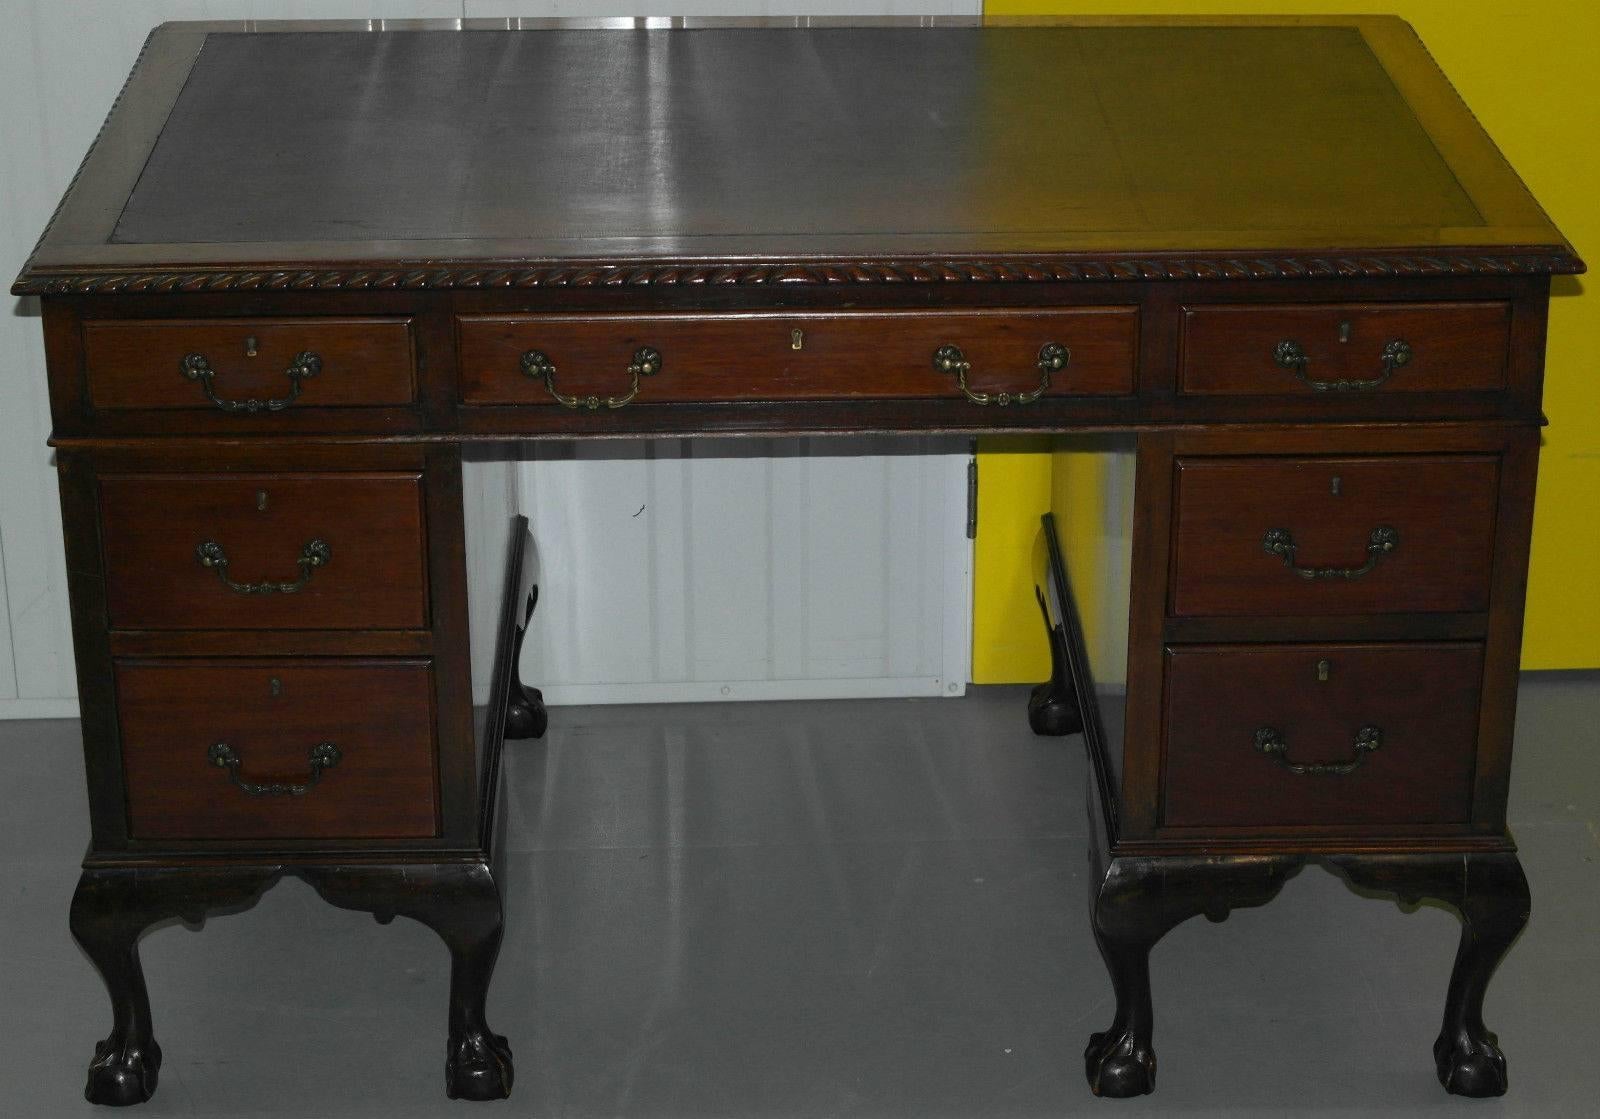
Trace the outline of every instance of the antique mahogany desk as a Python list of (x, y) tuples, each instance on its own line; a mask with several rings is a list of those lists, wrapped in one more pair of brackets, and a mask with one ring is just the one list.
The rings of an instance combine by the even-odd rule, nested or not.
[[(160, 1064), (135, 943), (153, 921), (248, 903), (285, 873), (304, 877), (331, 903), (428, 923), (453, 953), (446, 1088), (477, 1100), (510, 1091), (511, 1051), (484, 1023), (485, 993), (502, 931), (493, 825), (501, 738), (541, 731), (538, 698), (510, 670), (530, 588), (515, 531), (492, 706), (476, 733), (469, 678), (461, 455), (471, 441), (664, 435), (961, 431), (1137, 433), (1137, 476), (1124, 741), (1109, 743), (1089, 716), (1102, 878), (1092, 916), (1119, 1005), (1085, 1060), (1096, 1093), (1129, 1096), (1154, 1086), (1148, 951), (1177, 922), (1267, 900), (1305, 859), (1321, 858), (1360, 885), (1450, 903), (1465, 925), (1434, 1057), (1445, 1088), (1478, 1096), (1505, 1090), (1505, 1064), (1480, 1015), (1488, 976), (1528, 917), (1528, 892), (1504, 820), (1537, 447), (1549, 275), (1583, 268), (1404, 24), (1391, 18), (997, 24), (499, 26), (365, 30), (363, 25), (168, 25), (156, 31), (14, 291), (42, 297), (93, 828), (70, 926), (111, 991), (114, 1027), (89, 1066), (88, 1098), (110, 1104), (148, 1099)], [(1089, 687), (1057, 580), (1045, 608), (1062, 662), (1032, 708), (1038, 730), (1070, 730)]]

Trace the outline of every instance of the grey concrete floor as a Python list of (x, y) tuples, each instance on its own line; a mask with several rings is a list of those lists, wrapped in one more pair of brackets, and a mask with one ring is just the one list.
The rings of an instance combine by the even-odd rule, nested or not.
[[(1156, 1095), (1137, 1101), (1095, 1101), (1082, 1080), (1081, 1048), (1111, 1018), (1110, 988), (1089, 934), (1079, 740), (1040, 740), (1026, 731), (1022, 689), (980, 689), (963, 699), (555, 710), (546, 743), (512, 745), (507, 935), (489, 1004), (492, 1024), (510, 1037), (519, 1065), (512, 1100), (489, 1106), (449, 1103), (441, 1092), (448, 957), (431, 933), (404, 919), (386, 927), (325, 905), (296, 880), (278, 885), (248, 914), (211, 919), (199, 936), (177, 924), (156, 929), (142, 946), (165, 1066), (146, 1115), (419, 1117), (441, 1115), (691, 1117), (945, 1117), (1347, 1115), (1595, 1116), (1600, 1099), (1600, 673), (1529, 676), (1523, 684), (1511, 816), (1534, 893), (1534, 918), (1490, 989), (1486, 1015), (1510, 1056), (1512, 1092), (1501, 1101), (1462, 1101), (1439, 1090), (1429, 1058), (1459, 926), (1447, 911), (1363, 900), (1318, 868), (1301, 873), (1271, 906), (1180, 926), (1153, 953), (1160, 1077)], [(0, 723), (0, 1116), (79, 1116), (84, 1064), (110, 1021), (100, 981), (66, 934), (66, 911), (88, 830), (75, 722)]]

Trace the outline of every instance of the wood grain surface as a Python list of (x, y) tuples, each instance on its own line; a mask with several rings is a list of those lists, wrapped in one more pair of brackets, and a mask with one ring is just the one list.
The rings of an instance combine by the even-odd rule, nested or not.
[[(418, 837), (438, 834), (438, 805), (433, 706), (433, 672), (430, 663), (299, 659), (197, 663), (178, 661), (120, 662), (115, 671), (121, 713), (130, 831), (135, 839)], [(227, 772), (206, 760), (213, 743), (227, 742), (241, 757), (240, 779), (251, 782), (305, 782), (310, 748), (322, 741), (334, 742), (342, 757), (314, 786), (299, 796), (250, 796), (230, 782)]]

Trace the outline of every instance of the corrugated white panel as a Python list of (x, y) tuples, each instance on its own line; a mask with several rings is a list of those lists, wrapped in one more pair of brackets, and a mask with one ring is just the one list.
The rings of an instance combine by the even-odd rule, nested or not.
[(524, 652), (523, 675), (554, 703), (960, 694), (967, 678), (970, 588), (965, 520), (965, 450), (933, 439), (725, 440), (537, 444), (520, 470), (521, 504), (533, 524), (542, 570), (540, 605)]

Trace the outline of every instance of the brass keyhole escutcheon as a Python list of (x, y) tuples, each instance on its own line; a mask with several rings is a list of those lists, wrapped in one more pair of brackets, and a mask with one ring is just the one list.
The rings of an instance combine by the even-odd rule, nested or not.
[(257, 338), (252, 335), (245, 338), (245, 355), (252, 358), (258, 356), (258, 345)]
[(269, 680), (269, 694), (273, 697), (279, 697), (282, 693), (281, 679), (272, 676)]
[(1350, 321), (1343, 321), (1338, 324), (1338, 341), (1342, 344), (1346, 344), (1350, 341), (1352, 330)]
[(803, 330), (796, 328), (791, 330), (790, 343), (792, 350), (799, 351), (803, 349), (804, 341)]
[(1331, 480), (1331, 494), (1334, 496), (1341, 496), (1341, 476), (1333, 476)]
[(1317, 662), (1316, 669), (1316, 675), (1318, 682), (1328, 682), (1331, 670), (1331, 661), (1327, 659), (1322, 659)]
[(266, 490), (259, 490), (256, 495), (256, 509), (260, 512), (266, 512), (268, 504), (268, 496)]

